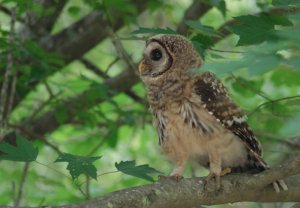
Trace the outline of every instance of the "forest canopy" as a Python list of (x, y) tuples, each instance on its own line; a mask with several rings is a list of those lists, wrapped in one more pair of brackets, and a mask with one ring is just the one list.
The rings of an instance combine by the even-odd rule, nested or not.
[[(299, 176), (300, 170), (299, 157), (291, 163), (287, 162), (300, 155), (300, 1), (296, 0), (122, 0), (36, 0), (32, 1), (14, 0), (0, 0), (0, 184), (0, 206), (24, 207), (57, 206), (83, 203), (116, 191), (138, 186), (143, 194), (143, 185), (156, 185), (158, 175), (169, 175), (172, 166), (169, 160), (160, 153), (157, 133), (153, 126), (145, 89), (138, 75), (138, 65), (142, 57), (146, 38), (156, 34), (180, 34), (191, 40), (204, 61), (202, 66), (193, 70), (194, 73), (213, 72), (226, 86), (233, 101), (238, 104), (247, 116), (249, 125), (261, 142), (264, 150), (263, 158), (274, 168), (284, 163), (290, 172), (281, 168), (282, 177), (294, 175), (295, 187), (292, 191), (300, 191)], [(294, 203), (261, 204), (262, 200), (240, 198), (236, 201), (234, 197), (205, 204), (214, 204), (244, 201), (250, 201), (254, 203), (242, 203), (246, 207), (292, 207)], [(186, 169), (184, 176), (190, 178), (206, 176), (209, 170), (191, 162)], [(277, 201), (269, 198), (269, 202), (280, 202), (280, 196)], [(283, 202), (289, 201), (287, 193)], [(233, 204), (225, 206), (240, 206), (240, 204)], [(231, 175), (229, 180), (236, 180)]]

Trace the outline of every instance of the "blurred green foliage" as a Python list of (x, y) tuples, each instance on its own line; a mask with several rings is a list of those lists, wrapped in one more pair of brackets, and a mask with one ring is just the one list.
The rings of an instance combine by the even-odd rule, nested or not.
[[(126, 0), (77, 0), (67, 1), (48, 35), (27, 35), (23, 26), (30, 23), (32, 13), (37, 19), (55, 14), (55, 7), (44, 7), (35, 1), (11, 0), (0, 0), (0, 81), (1, 87), (5, 79), (4, 75), (9, 61), (7, 58), (9, 54), (13, 55), (12, 77), (17, 73), (15, 105), (8, 119), (9, 131), (16, 131), (19, 136), (15, 148), (4, 142), (0, 143), (0, 150), (5, 153), (0, 159), (11, 159), (18, 156), (28, 162), (36, 159), (37, 151), (35, 147), (39, 149), (39, 163), (30, 163), (25, 181), (21, 182), (25, 164), (1, 160), (0, 177), (0, 204), (15, 205), (19, 188), (23, 182), (24, 189), (20, 204), (30, 206), (54, 205), (75, 203), (121, 189), (146, 184), (154, 179), (147, 174), (161, 172), (167, 175), (171, 169), (171, 164), (159, 151), (157, 135), (151, 123), (151, 116), (147, 109), (145, 88), (137, 81), (130, 90), (120, 91), (109, 88), (109, 84), (121, 73), (129, 69), (128, 62), (121, 54), (111, 34), (96, 44), (80, 58), (68, 63), (66, 58), (70, 54), (63, 54), (56, 50), (45, 50), (45, 46), (51, 38), (80, 21), (88, 15), (102, 12), (112, 32), (123, 46), (128, 57), (137, 64), (142, 56), (145, 37), (159, 33), (174, 34), (187, 8), (192, 4), (192, 0), (151, 0), (142, 2)], [(194, 70), (196, 74), (208, 70), (214, 72), (226, 85), (233, 100), (238, 103), (248, 116), (249, 124), (264, 145), (264, 157), (270, 164), (275, 165), (294, 155), (299, 154), (300, 140), (300, 23), (299, 0), (259, 0), (255, 1), (239, 0), (197, 0), (211, 7), (200, 19), (183, 21), (189, 27), (185, 35), (190, 38), (205, 61), (202, 67)], [(57, 128), (44, 134), (37, 133), (41, 129), (34, 129), (35, 121), (53, 110)], [(184, 173), (186, 177), (206, 175), (208, 171), (191, 163)], [(11, 17), (3, 8), (16, 12), (15, 29), (11, 31)], [(95, 71), (81, 60), (85, 59), (95, 65)], [(74, 34), (69, 40), (71, 45), (79, 41)], [(128, 85), (128, 79), (115, 82), (121, 85)], [(263, 206), (252, 203), (247, 203), (242, 206), (254, 207)], [(114, 32), (112, 28), (118, 24), (122, 24), (122, 28)], [(34, 141), (34, 145), (26, 140), (19, 140), (24, 137)], [(79, 28), (78, 31), (85, 32), (91, 28)], [(68, 169), (75, 182), (68, 178)], [(78, 96), (83, 95), (73, 102), (69, 100)], [(145, 11), (141, 13), (141, 6), (145, 6)], [(282, 11), (273, 15), (272, 11)], [(63, 163), (53, 162), (68, 162), (68, 167)], [(286, 141), (295, 144), (288, 146)], [(90, 181), (90, 177), (99, 179)], [(228, 34), (218, 28), (222, 27)], [(227, 23), (235, 20), (235, 24)], [(81, 51), (80, 47), (73, 50)], [(118, 22), (120, 15), (122, 23)]]

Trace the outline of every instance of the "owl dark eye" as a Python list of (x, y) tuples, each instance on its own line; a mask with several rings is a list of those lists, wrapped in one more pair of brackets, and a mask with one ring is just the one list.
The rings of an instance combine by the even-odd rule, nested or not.
[(162, 57), (162, 52), (158, 49), (154, 49), (153, 51), (152, 49), (150, 56), (152, 60), (157, 61), (161, 59)]

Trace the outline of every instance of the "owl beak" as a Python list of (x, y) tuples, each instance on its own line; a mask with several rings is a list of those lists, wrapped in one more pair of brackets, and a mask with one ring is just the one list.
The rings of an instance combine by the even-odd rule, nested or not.
[(145, 63), (145, 62), (144, 58), (140, 63), (138, 68), (139, 70), (140, 75), (142, 76), (146, 76), (151, 74), (152, 66), (153, 65), (149, 64)]

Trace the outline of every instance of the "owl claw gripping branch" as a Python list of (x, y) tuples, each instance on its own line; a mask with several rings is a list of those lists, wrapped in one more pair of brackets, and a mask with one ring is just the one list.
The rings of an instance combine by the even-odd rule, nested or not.
[[(190, 41), (182, 36), (176, 35), (158, 35), (147, 40), (143, 58), (139, 66), (139, 70), (141, 78), (145, 84), (147, 90), (150, 109), (153, 115), (153, 122), (158, 132), (159, 138), (159, 143), (164, 153), (166, 154), (175, 162), (176, 166), (171, 174), (171, 178), (180, 178), (183, 173), (185, 165), (188, 160), (196, 160), (202, 165), (209, 168), (210, 172), (205, 181), (206, 183), (215, 177), (217, 189), (221, 189), (221, 181), (220, 177), (230, 172), (243, 172), (247, 171), (256, 172), (260, 172), (270, 168), (262, 158), (262, 152), (260, 144), (247, 124), (246, 119), (239, 107), (231, 101), (223, 84), (211, 72), (205, 72), (201, 74), (191, 74), (190, 69), (201, 66), (202, 60)], [(287, 188), (284, 182), (273, 182), (274, 190), (279, 191), (279, 186), (285, 191)]]

